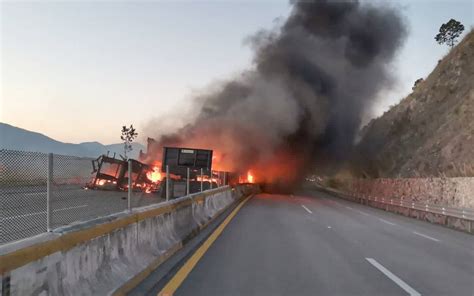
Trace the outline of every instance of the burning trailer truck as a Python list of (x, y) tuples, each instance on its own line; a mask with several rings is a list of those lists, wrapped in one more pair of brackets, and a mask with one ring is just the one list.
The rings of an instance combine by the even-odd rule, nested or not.
[[(93, 174), (95, 174), (91, 181), (85, 187), (89, 189), (112, 190), (123, 191), (128, 190), (129, 175), (129, 165), (127, 160), (115, 158), (115, 155), (111, 157), (107, 155), (102, 155), (92, 161)], [(158, 191), (159, 187), (159, 180), (154, 180), (153, 175), (155, 173), (152, 167), (139, 161), (130, 158), (131, 166), (132, 190), (144, 191), (149, 193)]]
[[(144, 163), (137, 160), (131, 159), (131, 178), (132, 190), (158, 194), (161, 198), (166, 198), (168, 193), (168, 198), (176, 198), (184, 195), (239, 182), (239, 178), (228, 172), (217, 172), (212, 170), (212, 165), (213, 151), (201, 149), (172, 147), (163, 147), (162, 162), (154, 162), (154, 165)], [(90, 189), (111, 190), (123, 191), (128, 190), (128, 179), (129, 177), (127, 160), (119, 159), (107, 155), (103, 155), (92, 162), (94, 177), (86, 187)]]

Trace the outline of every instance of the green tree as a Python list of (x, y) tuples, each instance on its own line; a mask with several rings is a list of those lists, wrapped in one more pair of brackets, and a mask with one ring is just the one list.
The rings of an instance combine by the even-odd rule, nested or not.
[(121, 132), (121, 140), (123, 141), (124, 145), (124, 158), (127, 159), (127, 152), (131, 152), (133, 150), (132, 143), (137, 136), (138, 134), (132, 124), (130, 127), (123, 126)]
[(422, 78), (420, 78), (418, 79), (414, 82), (414, 86), (412, 88), (413, 92), (419, 84), (425, 80)]
[(460, 22), (453, 19), (451, 19), (446, 23), (442, 24), (439, 30), (439, 33), (435, 36), (435, 40), (440, 44), (446, 44), (452, 48), (457, 42), (459, 40), (457, 40), (464, 30), (464, 27)]

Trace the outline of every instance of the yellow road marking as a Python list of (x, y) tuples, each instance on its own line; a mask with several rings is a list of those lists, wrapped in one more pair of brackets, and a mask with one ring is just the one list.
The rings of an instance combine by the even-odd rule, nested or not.
[(209, 237), (198, 249), (192, 256), (179, 270), (173, 277), (158, 294), (158, 296), (172, 296), (206, 252), (223, 231), (225, 228), (237, 213), (243, 206), (252, 196), (249, 196), (241, 202), (232, 212), (218, 227)]

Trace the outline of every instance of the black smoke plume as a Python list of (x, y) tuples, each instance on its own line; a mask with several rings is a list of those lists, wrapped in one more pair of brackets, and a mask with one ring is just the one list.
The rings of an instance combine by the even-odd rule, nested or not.
[(322, 166), (342, 160), (351, 150), (363, 115), (371, 105), (379, 91), (393, 84), (393, 78), (390, 73), (390, 65), (406, 34), (405, 26), (396, 9), (351, 1), (292, 1), (292, 12), (286, 21), (275, 29), (261, 31), (248, 39), (255, 52), (253, 67), (236, 78), (221, 85), (218, 90), (196, 99), (202, 106), (195, 121), (174, 133), (160, 137), (157, 146), (157, 152), (164, 145), (182, 145), (200, 148), (210, 148), (219, 151), (221, 168), (245, 172), (248, 168), (257, 170), (260, 179), (275, 180), (279, 176), (287, 181), (293, 181), (316, 163)]

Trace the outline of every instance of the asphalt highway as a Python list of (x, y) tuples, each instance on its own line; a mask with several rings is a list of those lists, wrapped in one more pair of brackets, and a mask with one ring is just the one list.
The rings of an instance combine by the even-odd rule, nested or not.
[[(280, 195), (260, 194), (249, 200), (240, 210), (187, 275), (174, 294), (183, 296), (192, 295), (474, 295), (474, 236), (468, 234), (343, 200), (321, 192), (310, 191), (295, 195)], [(155, 295), (161, 290), (155, 290), (149, 295)], [(174, 279), (171, 275), (167, 281)]]

